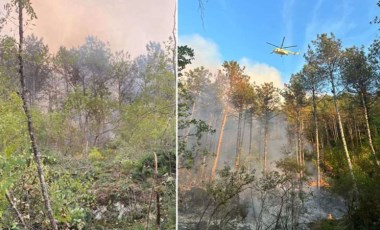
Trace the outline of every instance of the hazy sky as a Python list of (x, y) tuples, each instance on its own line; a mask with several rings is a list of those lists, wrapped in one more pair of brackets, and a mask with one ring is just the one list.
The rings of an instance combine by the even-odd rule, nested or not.
[[(198, 1), (179, 1), (179, 14), (178, 23), (180, 44), (186, 44), (192, 46), (195, 50), (195, 64), (211, 68), (220, 68), (222, 61), (235, 60), (246, 66), (247, 72), (254, 77), (252, 81), (260, 83), (264, 81), (274, 81), (278, 87), (289, 80), (291, 74), (299, 71), (304, 63), (303, 54), (307, 49), (307, 45), (321, 33), (334, 33), (337, 38), (341, 39), (344, 47), (355, 45), (359, 46), (363, 45), (367, 48), (379, 33), (380, 25), (373, 25), (369, 23), (376, 15), (380, 16), (380, 9), (376, 4), (377, 0), (285, 0), (281, 1), (277, 0), (256, 1), (240, 0), (211, 0), (205, 1), (204, 22), (203, 28), (198, 5)], [(301, 52), (300, 56), (287, 56), (281, 57), (271, 53), (273, 47), (265, 43), (267, 42), (280, 45), (284, 35), (286, 38), (284, 46), (298, 45), (291, 50)]]
[[(160, 42), (165, 41), (171, 36), (174, 22), (174, 9), (176, 0), (31, 0), (34, 9), (37, 15), (38, 19), (34, 21), (35, 26), (29, 28), (28, 34), (32, 32), (43, 39), (49, 46), (51, 51), (56, 51), (62, 45), (69, 47), (77, 46), (83, 43), (86, 35), (95, 35), (103, 41), (108, 41), (113, 50), (127, 50), (132, 56), (136, 56), (145, 52), (145, 45), (150, 41), (156, 41)], [(4, 0), (0, 0), (1, 5), (8, 1)]]

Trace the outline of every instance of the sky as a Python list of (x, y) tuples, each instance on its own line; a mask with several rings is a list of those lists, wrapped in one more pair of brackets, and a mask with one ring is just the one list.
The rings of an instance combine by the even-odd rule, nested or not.
[[(42, 38), (48, 44), (51, 51), (55, 53), (61, 45), (68, 47), (76, 47), (84, 43), (86, 36), (91, 35), (97, 36), (101, 40), (109, 43), (111, 49), (128, 51), (132, 57), (145, 53), (145, 45), (150, 41), (162, 42), (167, 40), (171, 36), (174, 23), (174, 11), (176, 0), (100, 0), (31, 0), (34, 9), (37, 15), (38, 19), (32, 22), (36, 25), (28, 27), (27, 33), (33, 33)], [(0, 0), (1, 9), (5, 2), (11, 2), (8, 0)]]
[[(246, 73), (252, 76), (251, 80), (259, 84), (270, 81), (274, 82), (274, 86), (281, 87), (289, 81), (291, 74), (299, 71), (305, 62), (303, 56), (307, 49), (307, 45), (317, 38), (317, 34), (326, 33), (334, 33), (337, 39), (341, 39), (343, 47), (349, 47), (355, 45), (368, 47), (379, 33), (380, 25), (374, 25), (369, 23), (376, 15), (380, 15), (380, 9), (376, 4), (377, 0), (317, 0), (313, 1), (307, 0), (286, 0), (282, 1), (274, 0), (259, 1), (239, 0), (204, 0), (204, 13), (203, 24), (197, 0), (180, 0), (178, 8), (179, 13), (178, 20), (179, 45), (188, 45), (195, 50), (195, 60), (191, 68), (202, 65), (214, 72), (219, 69), (223, 61), (235, 60), (246, 67)], [(301, 52), (300, 56), (279, 56), (271, 53), (274, 48), (265, 42), (269, 42), (276, 45), (280, 45), (285, 35), (284, 46), (298, 45), (292, 51)]]

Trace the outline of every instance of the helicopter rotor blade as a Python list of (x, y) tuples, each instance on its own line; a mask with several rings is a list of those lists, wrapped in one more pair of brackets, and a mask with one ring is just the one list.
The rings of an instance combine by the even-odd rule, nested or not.
[(285, 40), (285, 36), (284, 35), (281, 45), (280, 49), (281, 48), (283, 48), (284, 40)]
[(287, 48), (296, 47), (298, 46), (295, 45), (291, 46), (283, 47), (284, 49)]
[(281, 48), (279, 46), (272, 44), (268, 42), (265, 42), (268, 44), (274, 46), (278, 48)]

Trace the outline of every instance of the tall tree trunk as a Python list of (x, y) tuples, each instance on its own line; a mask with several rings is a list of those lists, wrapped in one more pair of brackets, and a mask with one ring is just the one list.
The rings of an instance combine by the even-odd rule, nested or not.
[(269, 118), (265, 118), (266, 120), (265, 119), (264, 132), (264, 152), (263, 150), (264, 154), (264, 164), (263, 171), (265, 175), (267, 171), (267, 163), (268, 141), (269, 122)]
[[(160, 201), (160, 192), (157, 187), (157, 184), (159, 184), (158, 177), (158, 164), (157, 155), (158, 154), (154, 153), (155, 165), (154, 183), (153, 187), (154, 187), (156, 195), (156, 230), (162, 229), (161, 228), (161, 216), (160, 212), (161, 208)], [(148, 214), (149, 216), (149, 213)]]
[(350, 122), (351, 121), (347, 122), (347, 128), (351, 144), (352, 151), (353, 149), (354, 151), (355, 147), (354, 140), (353, 129), (351, 125), (350, 126)]
[(241, 129), (242, 113), (243, 112), (239, 111), (238, 120), (237, 136), (236, 147), (236, 155), (238, 154), (240, 145)]
[(253, 122), (253, 118), (252, 114), (250, 114), (251, 118), (250, 116), (250, 125), (249, 140), (249, 150), (248, 154), (251, 155), (252, 153), (252, 136)]
[(323, 140), (324, 140), (323, 133), (321, 134), (323, 135), (319, 135), (319, 140), (321, 152), (320, 150), (320, 163), (321, 165), (321, 160), (323, 164), (325, 157), (325, 144)]
[(360, 147), (362, 147), (362, 140), (360, 126), (358, 129), (358, 134)]
[[(296, 141), (296, 149), (297, 163), (300, 168), (302, 167), (301, 149), (301, 121), (299, 108), (297, 108), (297, 110), (296, 133), (297, 138)], [(302, 177), (302, 171), (301, 169), (299, 176)]]
[[(203, 139), (203, 135), (202, 138), (202, 146), (206, 147), (205, 148), (207, 147), (209, 143), (209, 139), (211, 138), (212, 134), (211, 132), (207, 132), (207, 133)], [(213, 122), (213, 113), (210, 113), (208, 120), (209, 121), (207, 125), (209, 126), (207, 127), (211, 127)]]
[(355, 116), (355, 114), (353, 118), (354, 118), (354, 134), (357, 148), (359, 145), (359, 138), (357, 124)]
[(259, 156), (257, 157), (260, 162), (261, 162), (261, 157), (260, 155), (263, 151), (263, 143), (262, 139), (263, 133), (263, 126), (262, 122), (259, 122), (258, 132), (259, 130), (258, 137), (256, 139), (256, 145), (258, 146), (258, 150)]
[(335, 87), (334, 78), (332, 73), (330, 73), (330, 80), (332, 87), (333, 98), (335, 110), (338, 118), (338, 121), (341, 137), (345, 153), (349, 168), (351, 177), (353, 181), (354, 185), (354, 192), (356, 193), (355, 196), (359, 194), (358, 193), (356, 182), (356, 179), (353, 172), (353, 168), (347, 146), (345, 136), (341, 118), (337, 102), (336, 90)]
[(210, 136), (211, 134), (210, 138), (210, 142), (208, 147), (208, 151), (209, 153), (213, 153), (214, 149), (215, 139), (216, 136), (215, 133), (211, 133)]
[(118, 94), (118, 108), (121, 113), (122, 101), (123, 103), (122, 92), (122, 80), (120, 79), (119, 78), (117, 82)]
[(337, 143), (338, 139), (338, 131), (337, 124), (335, 116), (333, 116), (333, 132), (335, 144)]
[[(191, 112), (189, 120), (191, 121), (193, 119), (195, 110), (195, 106), (196, 102), (195, 104), (195, 98), (193, 103)], [(191, 125), (190, 124), (185, 133), (184, 139), (185, 143), (187, 140), (191, 129)]]
[(303, 137), (302, 139), (303, 135), (303, 128), (304, 130), (303, 118), (301, 118), (300, 135), (300, 149), (299, 147), (301, 162), (302, 169), (301, 172), (303, 177), (304, 175), (304, 170), (305, 166), (304, 157), (304, 152)]
[(326, 142), (328, 146), (329, 150), (331, 150), (332, 146), (331, 147), (330, 137), (327, 125), (327, 121), (325, 119), (324, 121), (324, 125), (326, 137)]
[(23, 42), (24, 38), (23, 33), (24, 33), (23, 28), (23, 4), (24, 4), (22, 0), (18, 0), (18, 8), (19, 30), (19, 45), (18, 49), (19, 71), (21, 87), (21, 98), (23, 103), (23, 107), (27, 120), (28, 133), (30, 138), (31, 147), (36, 165), (44, 202), (45, 208), (46, 209), (48, 218), (53, 229), (56, 230), (58, 229), (57, 225), (54, 219), (53, 212), (51, 206), (47, 185), (45, 180), (41, 163), (41, 156), (37, 146), (33, 124), (31, 115), (28, 104), (27, 105), (26, 90), (25, 79), (23, 67)]
[(226, 125), (227, 117), (228, 113), (226, 107), (223, 112), (222, 122), (219, 136), (217, 145), (215, 158), (213, 164), (212, 170), (211, 172), (210, 181), (214, 179), (217, 167), (220, 154), (220, 151), (223, 138), (225, 123)]
[(320, 187), (321, 176), (320, 171), (320, 156), (319, 145), (318, 126), (317, 109), (315, 92), (315, 88), (313, 87), (312, 91), (313, 109), (313, 114), (315, 130), (315, 139), (317, 158), (317, 188), (319, 191)]
[(246, 113), (244, 112), (243, 122), (243, 126), (241, 131), (242, 135), (241, 133), (240, 144), (240, 151), (244, 150), (243, 149), (244, 139), (245, 134), (246, 118)]
[(203, 183), (205, 178), (207, 166), (206, 160), (206, 156), (203, 156), (203, 157), (200, 173), (200, 178), (203, 185)]
[(376, 153), (372, 142), (371, 132), (368, 117), (367, 107), (366, 105), (364, 95), (365, 94), (361, 93), (361, 98), (363, 109), (364, 114), (365, 118), (366, 124), (367, 133), (370, 147), (373, 155), (374, 157), (375, 163), (378, 165), (376, 166), (380, 166), (380, 162), (378, 161), (376, 157)]
[(239, 169), (240, 165), (241, 157), (243, 146), (244, 133), (245, 127), (245, 114), (246, 113), (242, 114), (242, 123), (244, 124), (240, 124), (240, 131), (238, 145), (238, 150), (236, 159), (235, 168), (236, 173)]

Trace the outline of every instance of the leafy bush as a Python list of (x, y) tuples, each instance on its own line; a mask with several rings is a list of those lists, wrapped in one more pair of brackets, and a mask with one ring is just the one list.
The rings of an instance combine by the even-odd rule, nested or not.
[(103, 159), (104, 159), (104, 158), (101, 152), (95, 147), (93, 147), (89, 152), (89, 159), (92, 161), (99, 161)]
[[(149, 153), (144, 155), (136, 162), (136, 166), (134, 170), (132, 171), (132, 175), (133, 179), (140, 180), (144, 180), (147, 178), (152, 176), (154, 172), (154, 161), (155, 161), (153, 153)], [(169, 174), (175, 172), (176, 166), (175, 153), (171, 151), (167, 152), (159, 151), (157, 154), (158, 172), (158, 176), (160, 177), (166, 174)]]

